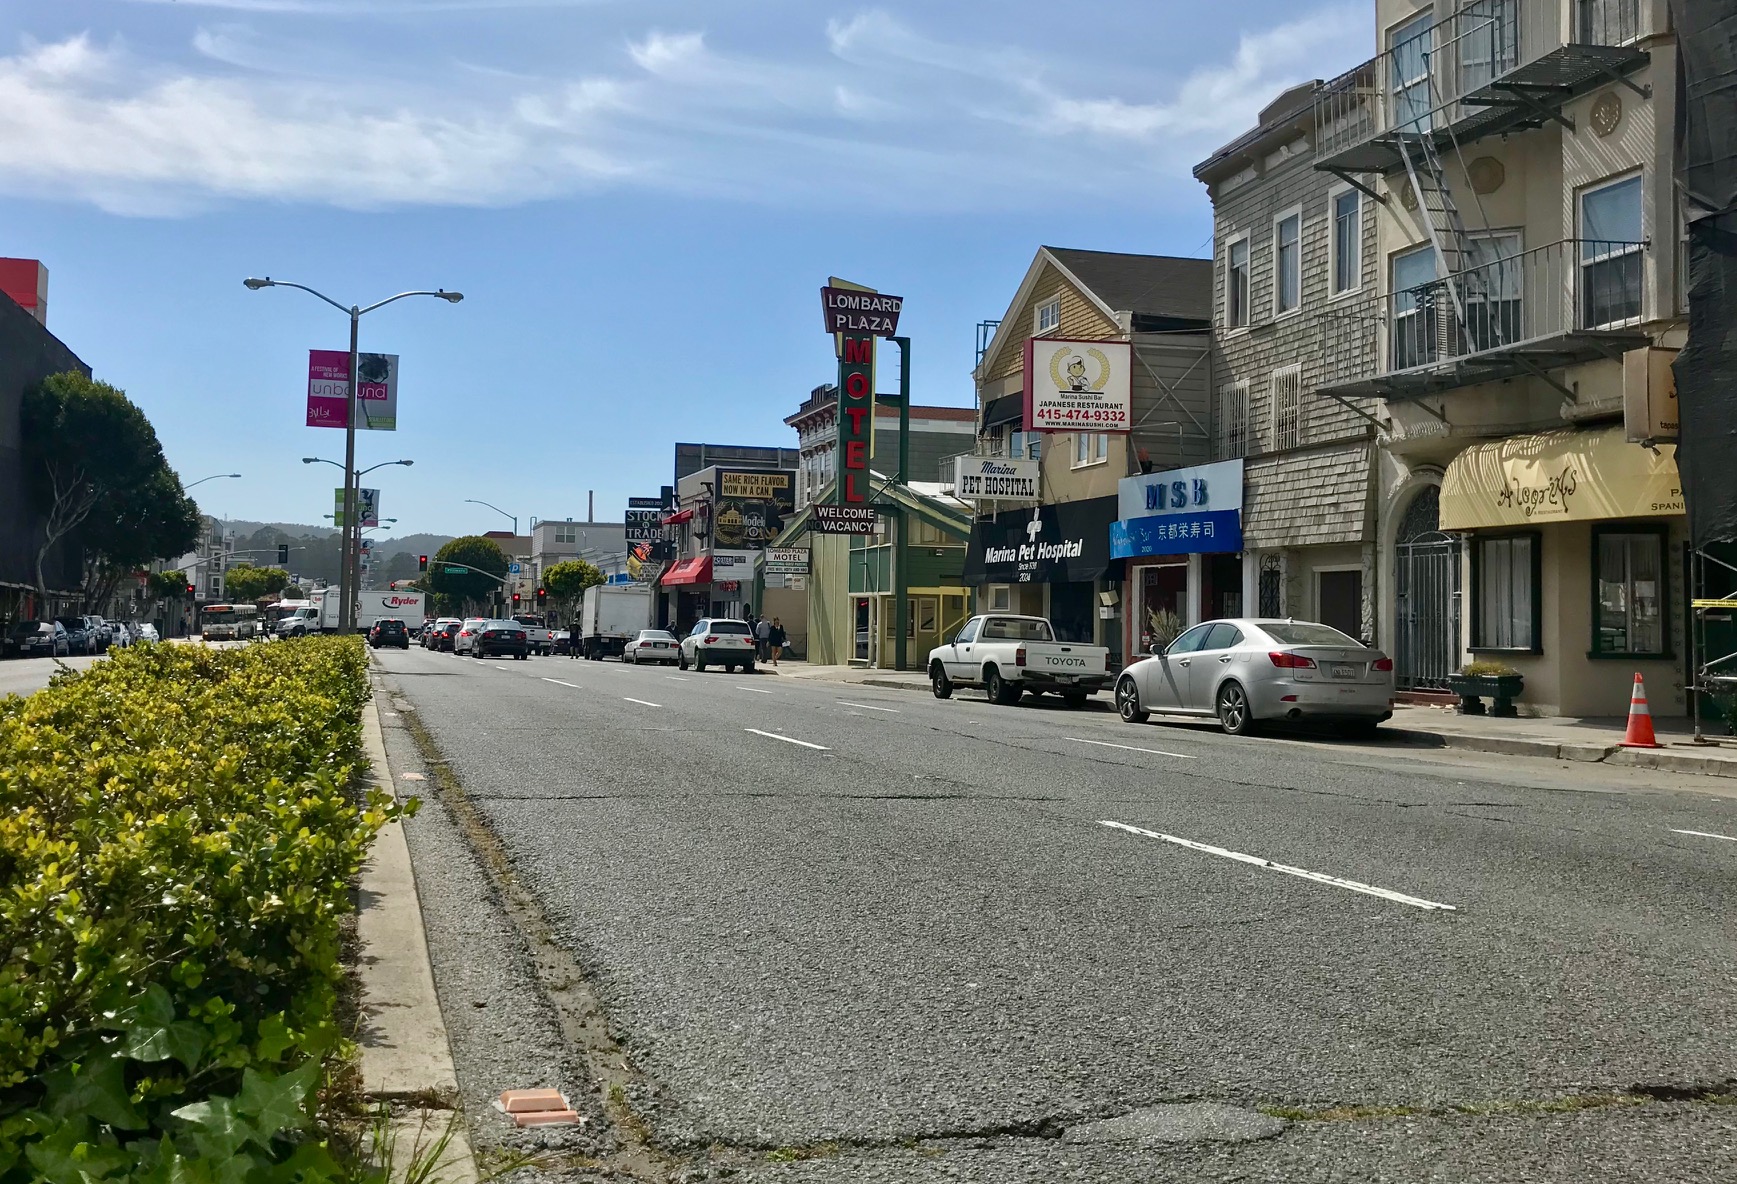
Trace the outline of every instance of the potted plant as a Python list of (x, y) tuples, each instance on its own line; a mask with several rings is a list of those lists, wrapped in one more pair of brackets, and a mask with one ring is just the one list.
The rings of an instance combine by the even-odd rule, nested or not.
[(1148, 652), (1155, 653), (1162, 652), (1184, 630), (1184, 623), (1178, 614), (1162, 609), (1148, 610), (1148, 629), (1147, 636)]
[(1481, 698), (1488, 697), (1494, 701), (1488, 713), (1497, 717), (1515, 718), (1518, 713), (1512, 701), (1522, 693), (1524, 677), (1517, 671), (1499, 662), (1479, 660), (1465, 664), (1458, 673), (1447, 676), (1450, 690), (1461, 698), (1460, 713), (1472, 715), (1487, 714)]

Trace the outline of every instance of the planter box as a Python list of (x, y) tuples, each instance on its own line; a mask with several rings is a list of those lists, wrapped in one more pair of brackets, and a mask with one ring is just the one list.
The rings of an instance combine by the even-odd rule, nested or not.
[(1523, 676), (1518, 674), (1506, 675), (1475, 675), (1451, 674), (1447, 679), (1450, 690), (1461, 698), (1460, 713), (1471, 715), (1487, 714), (1481, 698), (1488, 697), (1494, 701), (1488, 713), (1496, 717), (1513, 718), (1519, 714), (1513, 702), (1523, 691)]

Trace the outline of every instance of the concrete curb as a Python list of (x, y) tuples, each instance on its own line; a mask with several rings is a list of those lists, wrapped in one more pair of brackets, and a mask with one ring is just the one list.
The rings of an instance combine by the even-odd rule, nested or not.
[[(402, 823), (392, 823), (379, 834), (361, 875), (358, 923), (364, 1028), (359, 1037), (364, 1092), (372, 1099), (414, 1103), (395, 1118), (395, 1176), (408, 1168), (413, 1155), (430, 1147), (450, 1126), (451, 1136), (436, 1173), (443, 1184), (474, 1184), (478, 1177), (463, 1116), (454, 1108), (458, 1097), (456, 1074), (435, 988), (414, 872)], [(364, 746), (372, 767), (370, 779), (374, 787), (396, 796), (377, 701), (371, 701), (363, 710)]]
[(1476, 735), (1389, 728), (1388, 734), (1412, 742), (1462, 750), (1639, 768), (1731, 778), (1737, 778), (1737, 761), (1695, 752), (1675, 749), (1629, 749), (1620, 745), (1589, 742), (1561, 742), (1549, 739)]

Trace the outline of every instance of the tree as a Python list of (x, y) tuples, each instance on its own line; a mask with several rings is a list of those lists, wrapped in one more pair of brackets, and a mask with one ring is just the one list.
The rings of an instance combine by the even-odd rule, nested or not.
[[(129, 497), (154, 486), (163, 497), (185, 497), (165, 461), (161, 446), (149, 421), (120, 389), (73, 370), (49, 377), (25, 394), (21, 406), (23, 454), (31, 459), (25, 471), (31, 498), (44, 520), (43, 537), (36, 556), (37, 595), (47, 602), (45, 568), (49, 552), (95, 516), (92, 529), (105, 534), (112, 519), (124, 520)], [(164, 525), (168, 536), (176, 535), (173, 505)]]
[[(468, 536), (455, 539), (442, 546), (431, 561), (426, 580), (427, 586), (457, 609), (488, 600), (500, 589), (507, 572), (508, 559), (495, 541), (481, 536)], [(446, 568), (448, 564), (465, 566), (468, 570), (448, 573)]]
[(185, 494), (178, 476), (164, 463), (146, 482), (131, 488), (116, 489), (100, 501), (75, 536), (86, 553), (85, 601), (92, 608), (107, 604), (121, 580), (147, 566), (152, 560), (183, 554), (196, 544), (202, 522), (196, 503)]
[(230, 567), (224, 576), (226, 592), (231, 600), (238, 603), (256, 600), (264, 596), (281, 592), (289, 583), (289, 573), (277, 567), (258, 567), (251, 564), (241, 563)]
[(159, 573), (150, 573), (147, 580), (147, 588), (152, 599), (177, 600), (184, 598), (187, 594), (187, 579), (184, 572), (177, 570), (172, 570)]
[(605, 581), (604, 575), (595, 565), (583, 560), (569, 560), (557, 563), (544, 570), (542, 583), (555, 603), (554, 608), (562, 617), (574, 606), (587, 588), (601, 584)]

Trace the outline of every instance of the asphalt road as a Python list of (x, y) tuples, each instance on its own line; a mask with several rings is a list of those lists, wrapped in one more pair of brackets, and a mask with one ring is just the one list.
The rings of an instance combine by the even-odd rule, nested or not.
[(28, 695), (47, 686), (53, 675), (64, 665), (75, 670), (82, 670), (99, 660), (101, 656), (77, 656), (55, 660), (44, 658), (15, 658), (0, 662), (0, 698), (9, 695)]
[[(781, 677), (683, 673), (553, 658), (483, 662), (417, 651), (381, 653), (394, 768), (452, 776), (500, 849), (494, 875), (438, 799), (409, 828), (443, 1003), (479, 1146), (509, 1142), (601, 1157), (646, 1133), (673, 1158), (646, 1178), (788, 1181), (1477, 1180), (1727, 1179), (1737, 1150), (1737, 1106), (1719, 1104), (1737, 1077), (1737, 801), (1718, 779), (1281, 737), (1232, 739), (1200, 726), (1123, 724), (1108, 711), (984, 702)], [(620, 1138), (561, 1021), (565, 968), (576, 966), (620, 1043), (643, 1132)], [(567, 1088), (592, 1119), (583, 1132), (512, 1137), (485, 1101), (505, 1087)], [(508, 882), (534, 897), (556, 958), (499, 891)]]

